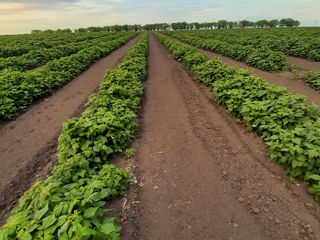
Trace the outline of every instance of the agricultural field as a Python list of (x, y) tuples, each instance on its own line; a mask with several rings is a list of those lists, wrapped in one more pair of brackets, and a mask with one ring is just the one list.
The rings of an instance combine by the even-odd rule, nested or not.
[[(203, 24), (203, 29), (188, 29), (192, 24), (175, 23), (171, 25), (161, 24), (116, 26), (108, 28), (90, 28), (74, 31), (41, 32), (34, 30), (33, 34), (7, 35), (0, 36), (0, 226), (0, 240), (65, 239), (155, 240), (160, 239), (320, 239), (320, 102), (320, 28), (315, 27), (208, 29), (215, 25)], [(188, 27), (178, 30), (181, 24)]]

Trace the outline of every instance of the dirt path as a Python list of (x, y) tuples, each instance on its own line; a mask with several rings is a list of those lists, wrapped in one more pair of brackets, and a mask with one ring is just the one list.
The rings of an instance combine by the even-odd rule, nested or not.
[(141, 133), (132, 145), (136, 150), (136, 165), (139, 170), (138, 185), (142, 186), (139, 199), (138, 212), (134, 211), (127, 218), (136, 220), (139, 224), (135, 232), (125, 225), (123, 231), (123, 239), (155, 240), (172, 239), (194, 240), (217, 239), (221, 240), (238, 239), (320, 239), (320, 229), (319, 208), (307, 192), (304, 185), (297, 186), (289, 183), (283, 168), (267, 157), (264, 145), (260, 139), (249, 133), (241, 126), (235, 123), (233, 118), (211, 100), (209, 92), (197, 84), (180, 64), (173, 60), (167, 51), (154, 36), (150, 36), (149, 44), (149, 74), (146, 83), (143, 117), (141, 121)]
[[(39, 66), (31, 70), (33, 72), (34, 72), (43, 68), (44, 68), (45, 65), (40, 65), (42, 66)], [(29, 69), (28, 71), (30, 71)]]
[(199, 52), (206, 54), (209, 59), (217, 57), (224, 63), (230, 66), (234, 66), (235, 67), (250, 70), (255, 75), (265, 80), (270, 83), (285, 87), (293, 94), (299, 94), (307, 96), (307, 103), (314, 103), (320, 106), (320, 92), (317, 91), (309, 86), (307, 83), (300, 79), (293, 79), (292, 73), (285, 71), (286, 72), (272, 73), (268, 72), (257, 69), (246, 64), (245, 63), (236, 61), (228, 57), (222, 55), (199, 49)]
[(298, 70), (305, 71), (310, 71), (308, 70), (315, 71), (320, 71), (320, 62), (309, 61), (305, 59), (289, 56), (288, 55), (287, 60), (289, 65), (295, 64), (296, 65)]
[[(96, 90), (103, 78), (107, 69), (112, 68), (122, 60), (131, 46), (139, 39), (139, 35), (120, 48), (101, 60), (94, 64), (86, 71), (63, 88), (50, 97), (33, 106), (25, 113), (14, 121), (5, 124), (0, 127), (0, 150), (1, 154), (0, 159), (1, 166), (0, 171), (0, 217), (6, 214), (16, 202), (19, 197), (27, 190), (32, 182), (36, 179), (41, 179), (41, 175), (47, 176), (54, 162), (57, 148), (57, 139), (60, 133), (63, 123), (69, 119), (78, 115), (85, 109), (84, 105), (87, 101), (88, 97)], [(0, 223), (3, 218), (1, 217)]]

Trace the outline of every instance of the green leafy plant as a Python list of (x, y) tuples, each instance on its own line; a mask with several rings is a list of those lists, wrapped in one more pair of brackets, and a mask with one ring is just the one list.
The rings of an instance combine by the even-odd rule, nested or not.
[(124, 153), (127, 159), (131, 158), (132, 157), (134, 153), (134, 149), (133, 148), (130, 148), (126, 149), (125, 153)]
[(88, 37), (84, 39), (82, 35), (78, 36), (78, 38), (73, 39), (73, 41), (69, 43), (63, 43), (60, 45), (54, 46), (50, 48), (41, 48), (32, 50), (22, 56), (16, 57), (0, 58), (0, 70), (9, 68), (15, 71), (24, 71), (29, 70), (35, 68), (55, 59), (68, 56), (76, 53), (83, 49), (96, 45), (104, 41), (109, 41), (114, 40), (121, 37), (122, 33), (104, 33), (106, 34), (96, 36), (93, 39)]
[(320, 90), (320, 72), (307, 71), (309, 72), (305, 72), (303, 76), (304, 81), (305, 81), (309, 84), (311, 84), (309, 85), (317, 90)]
[(309, 191), (315, 195), (316, 199), (320, 200), (320, 117), (316, 106), (305, 104), (305, 96), (289, 94), (286, 88), (271, 84), (253, 75), (248, 71), (235, 69), (224, 64), (217, 58), (200, 63), (196, 62), (193, 66), (189, 67), (189, 62), (185, 62), (183, 56), (183, 49), (186, 55), (190, 56), (191, 47), (187, 48), (185, 44), (177, 42), (165, 35), (158, 33), (154, 33), (157, 38), (163, 43), (174, 56), (176, 51), (179, 52), (179, 61), (190, 69), (199, 81), (210, 89), (214, 98), (231, 113), (241, 118), (243, 123), (247, 125), (248, 129), (257, 133), (265, 142), (269, 149), (270, 157), (285, 165), (289, 176), (293, 178), (297, 177), (309, 181), (311, 185)]
[[(193, 46), (221, 54), (246, 63), (251, 66), (256, 67), (260, 69), (272, 72), (276, 71), (280, 71), (284, 69), (286, 65), (286, 59), (285, 55), (281, 52), (277, 51), (273, 51), (266, 46), (261, 46), (257, 47), (254, 45), (248, 45), (244, 46), (240, 44), (234, 43), (230, 43), (216, 39), (210, 38), (207, 36), (203, 35), (198, 31), (163, 31), (162, 33), (172, 37), (176, 38)], [(173, 56), (178, 60), (175, 56), (173, 52)], [(185, 45), (181, 49), (182, 49)]]
[(62, 133), (59, 139), (59, 146), (58, 163), (47, 180), (37, 183), (28, 191), (23, 196), (0, 232), (0, 238), (6, 240), (17, 239), (21, 240), (28, 239), (104, 239), (119, 240), (119, 228), (115, 222), (115, 218), (106, 215), (110, 210), (105, 208), (107, 200), (125, 193), (129, 180), (129, 172), (108, 163), (115, 153), (120, 153), (125, 150), (137, 127), (136, 115), (143, 89), (143, 83), (146, 73), (146, 57), (148, 50), (148, 36), (146, 32), (135, 46), (131, 48), (123, 62), (107, 72), (98, 92), (90, 97), (87, 109), (80, 118), (72, 118), (64, 124)]
[(0, 77), (0, 120), (6, 120), (15, 118), (18, 112), (24, 109), (37, 99), (47, 96), (52, 93), (55, 89), (59, 89), (81, 73), (97, 60), (107, 55), (124, 44), (133, 37), (137, 35), (137, 33), (124, 33), (123, 36), (115, 40), (105, 41), (103, 37), (97, 44), (84, 49), (73, 55), (48, 62), (44, 68), (34, 72), (25, 73), (8, 69), (1, 72)]

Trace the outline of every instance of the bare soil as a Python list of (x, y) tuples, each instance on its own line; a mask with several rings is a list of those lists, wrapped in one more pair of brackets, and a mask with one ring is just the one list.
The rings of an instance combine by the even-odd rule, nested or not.
[[(306, 96), (306, 102), (312, 104), (310, 103), (314, 103), (320, 107), (320, 92), (310, 87), (306, 82), (301, 79), (294, 79), (293, 73), (286, 71), (273, 73), (260, 70), (250, 66), (245, 63), (236, 61), (228, 57), (222, 56), (224, 55), (214, 53), (200, 49), (197, 50), (202, 53), (203, 53), (210, 59), (217, 57), (224, 63), (230, 66), (248, 70), (252, 72), (254, 76), (255, 75), (265, 80), (270, 83), (285, 87), (293, 94), (300, 94)], [(303, 62), (307, 60), (299, 59)]]
[(106, 70), (112, 68), (117, 64), (121, 62), (130, 47), (134, 45), (140, 36), (138, 36), (126, 44), (106, 57), (95, 63), (90, 68), (64, 87), (48, 98), (41, 101), (33, 106), (26, 112), (15, 120), (7, 123), (0, 126), (0, 150), (1, 154), (0, 159), (1, 166), (0, 171), (0, 225), (3, 224), (13, 206), (17, 203), (17, 201), (30, 186), (33, 182), (46, 178), (49, 174), (56, 161), (56, 157), (58, 141), (57, 140), (61, 132), (62, 126), (64, 122), (73, 117), (79, 116), (85, 109), (85, 104), (92, 93), (96, 91), (105, 74)]
[(31, 70), (33, 72), (34, 72), (43, 68), (44, 68), (45, 65), (40, 65), (42, 66), (39, 66)]
[(305, 71), (320, 71), (320, 62), (309, 61), (305, 59), (289, 56), (287, 58), (288, 65), (296, 64), (298, 70)]
[(320, 207), (306, 191), (307, 185), (303, 183), (291, 184), (283, 168), (267, 156), (267, 151), (261, 139), (250, 133), (241, 125), (234, 122), (234, 118), (212, 100), (209, 91), (198, 84), (191, 74), (172, 58), (167, 50), (151, 35), (149, 40), (150, 48), (148, 62), (149, 74), (146, 83), (143, 113), (140, 127), (141, 131), (132, 145), (135, 149), (135, 185), (131, 187), (124, 201), (132, 203), (131, 211), (123, 218), (128, 220), (122, 231), (123, 240), (137, 239), (141, 240), (176, 239), (191, 240), (217, 239), (221, 240), (240, 239), (320, 239)]

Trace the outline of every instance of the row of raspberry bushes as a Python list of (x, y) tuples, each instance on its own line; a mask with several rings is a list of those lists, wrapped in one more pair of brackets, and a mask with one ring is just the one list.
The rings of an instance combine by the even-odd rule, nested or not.
[(122, 152), (132, 138), (137, 125), (136, 114), (143, 91), (143, 83), (146, 73), (146, 57), (148, 50), (148, 37), (146, 32), (135, 46), (130, 49), (123, 62), (107, 72), (98, 92), (90, 97), (87, 109), (80, 118), (72, 118), (64, 124), (62, 133), (59, 139), (59, 147), (58, 162), (51, 175), (47, 180), (37, 183), (28, 191), (23, 196), (0, 232), (0, 239), (9, 240), (17, 239), (21, 240), (42, 239), (109, 239), (115, 240), (120, 239), (119, 234), (120, 229), (115, 222), (115, 218), (105, 214), (110, 210), (105, 208), (106, 203), (110, 198), (124, 194), (129, 180), (129, 175), (127, 171), (109, 164), (108, 161), (114, 154)]

